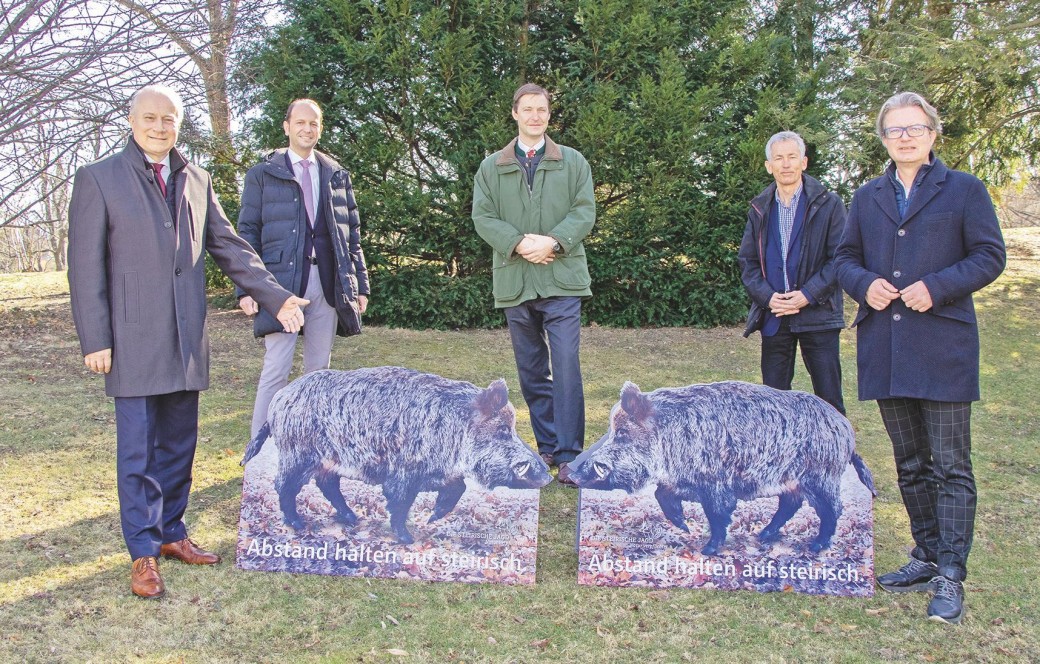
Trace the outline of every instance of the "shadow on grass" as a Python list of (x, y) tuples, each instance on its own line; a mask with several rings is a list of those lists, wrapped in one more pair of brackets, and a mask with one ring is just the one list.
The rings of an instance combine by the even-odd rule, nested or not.
[[(37, 594), (55, 591), (62, 587), (58, 580), (70, 574), (79, 578), (79, 583), (86, 583), (91, 574), (83, 574), (82, 569), (96, 564), (98, 576), (111, 576), (112, 556), (120, 559), (115, 567), (123, 585), (128, 577), (130, 559), (123, 542), (119, 513), (115, 510), (63, 526), (0, 540), (0, 559), (19, 561), (14, 565), (0, 569), (0, 588), (8, 585), (8, 592), (0, 592), (0, 604), (10, 603), (2, 597), (9, 593), (29, 598)], [(234, 514), (237, 519), (242, 480), (235, 479), (211, 485), (191, 493), (187, 517), (189, 532), (192, 537), (193, 522), (203, 519), (218, 518), (227, 511), (221, 504), (234, 501)], [(199, 540), (199, 545), (215, 550), (222, 555), (225, 564), (233, 564), (237, 534), (237, 525), (227, 533), (221, 524), (221, 543)], [(28, 587), (20, 590), (13, 589), (21, 581), (28, 581)], [(58, 581), (59, 587), (52, 587)], [(230, 548), (224, 545), (229, 541)]]

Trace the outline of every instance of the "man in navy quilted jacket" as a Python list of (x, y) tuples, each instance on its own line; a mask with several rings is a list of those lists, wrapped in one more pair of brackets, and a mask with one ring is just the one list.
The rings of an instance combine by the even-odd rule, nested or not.
[[(333, 340), (337, 333), (343, 336), (360, 333), (360, 316), (368, 306), (369, 287), (366, 263), (360, 243), (359, 219), (349, 173), (331, 158), (315, 149), (322, 132), (322, 112), (316, 101), (298, 98), (289, 105), (282, 125), (290, 146), (275, 151), (246, 174), (238, 225), (239, 234), (251, 244), (280, 285), (293, 293), (306, 294), (306, 298), (303, 357), (304, 373), (329, 367)], [(288, 334), (244, 292), (239, 292), (241, 310), (254, 317), (254, 335), (265, 338), (266, 354), (258, 385), (250, 436), (255, 436), (267, 419), (268, 406), (276, 393), (287, 384), (298, 334)]]

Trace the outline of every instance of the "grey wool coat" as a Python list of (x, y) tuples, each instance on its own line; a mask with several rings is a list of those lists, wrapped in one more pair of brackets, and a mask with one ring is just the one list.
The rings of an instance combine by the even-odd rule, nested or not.
[(208, 388), (209, 344), (206, 326), (205, 252), (209, 252), (219, 267), (269, 312), (276, 313), (291, 294), (277, 284), (248, 243), (236, 234), (216, 199), (208, 172), (188, 163), (175, 148), (170, 154), (171, 171), (167, 187), (174, 187), (176, 216), (172, 217), (142, 150), (131, 139), (123, 152), (82, 167), (76, 173), (69, 212), (68, 275), (74, 319), (83, 355), (112, 348), (112, 371), (106, 375), (106, 394), (116, 397), (137, 397)]
[[(846, 227), (834, 261), (840, 285), (860, 306), (853, 325), (857, 328), (858, 382), (860, 401), (902, 397), (947, 402), (968, 402), (980, 399), (979, 374), (980, 341), (972, 294), (995, 280), (1005, 268), (1006, 250), (991, 200), (983, 183), (970, 174), (950, 169), (933, 156), (933, 163), (910, 200), (906, 215), (901, 220), (889, 172), (868, 182), (855, 192), (848, 214)], [(927, 312), (914, 312), (898, 298), (880, 312), (866, 304), (866, 293), (877, 277), (883, 277), (900, 290), (920, 280), (925, 283), (934, 304)]]

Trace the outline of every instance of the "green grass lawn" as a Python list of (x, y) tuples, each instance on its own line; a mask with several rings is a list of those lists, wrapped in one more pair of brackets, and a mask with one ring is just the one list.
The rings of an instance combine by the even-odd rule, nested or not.
[[(240, 662), (350, 661), (519, 662), (552, 660), (588, 662), (771, 661), (1040, 661), (1040, 406), (1040, 359), (1040, 228), (1009, 231), (1012, 256), (1007, 272), (977, 298), (983, 341), (982, 364), (983, 400), (974, 407), (974, 458), (980, 501), (967, 590), (968, 616), (959, 628), (925, 621), (926, 594), (878, 594), (869, 600), (776, 593), (586, 588), (576, 585), (575, 533), (577, 492), (551, 483), (541, 494), (537, 585), (506, 587), (242, 572), (233, 566), (242, 474), (238, 464), (246, 439), (262, 348), (238, 311), (213, 311), (210, 321), (213, 344), (212, 388), (203, 394), (194, 490), (186, 519), (194, 539), (224, 555), (225, 563), (208, 569), (163, 562), (168, 597), (156, 602), (139, 601), (128, 592), (129, 561), (120, 536), (115, 485), (113, 408), (100, 379), (84, 370), (71, 321), (64, 274), (0, 276), (0, 661), (217, 661)], [(758, 380), (758, 339), (743, 340), (739, 328), (622, 330), (595, 327), (582, 330), (589, 444), (599, 438), (625, 379), (645, 389), (727, 379)], [(371, 328), (361, 336), (337, 341), (333, 368), (399, 365), (484, 385), (503, 376), (510, 387), (522, 439), (533, 441), (505, 331), (427, 332)], [(897, 492), (890, 449), (875, 404), (855, 401), (855, 333), (845, 332), (842, 345), (846, 397), (860, 452), (872, 469), (880, 492), (875, 504), (875, 558), (879, 574), (904, 563), (910, 543), (907, 520)], [(798, 365), (797, 388), (810, 389), (802, 365)]]

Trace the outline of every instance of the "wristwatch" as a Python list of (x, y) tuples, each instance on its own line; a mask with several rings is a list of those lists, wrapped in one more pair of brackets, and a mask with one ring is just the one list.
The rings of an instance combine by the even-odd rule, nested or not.
[(554, 253), (558, 253), (562, 252), (562, 247), (558, 240), (554, 240), (552, 247), (552, 249)]

